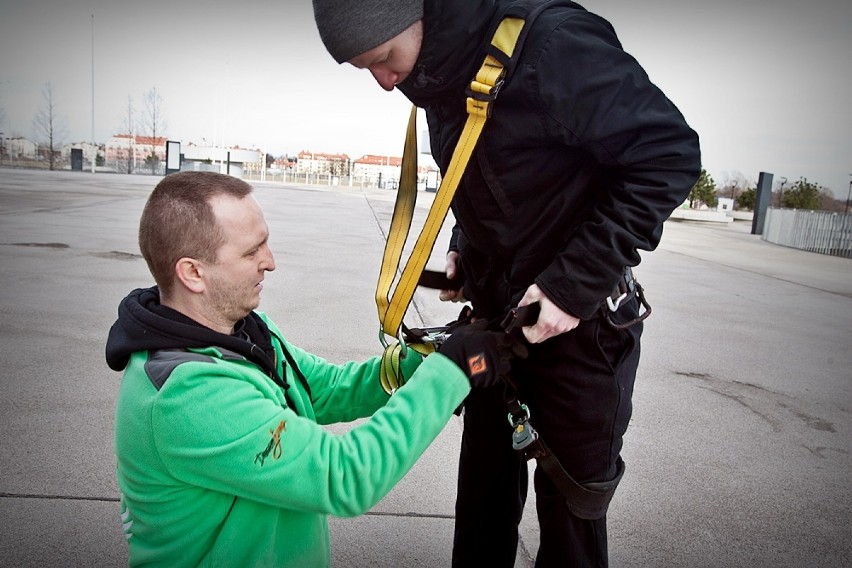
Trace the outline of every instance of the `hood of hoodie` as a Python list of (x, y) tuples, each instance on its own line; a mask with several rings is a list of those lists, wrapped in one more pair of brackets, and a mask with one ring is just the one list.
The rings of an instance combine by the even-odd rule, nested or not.
[(424, 0), (423, 35), (421, 50), (412, 73), (396, 87), (413, 103), (419, 107), (428, 107), (434, 101), (450, 93), (463, 93), (484, 59), (486, 35), (497, 9), (497, 0)]
[(112, 370), (120, 371), (125, 368), (132, 353), (145, 350), (188, 348), (220, 347), (234, 351), (261, 365), (268, 372), (275, 372), (274, 353), (271, 341), (271, 332), (258, 315), (253, 312), (236, 324), (237, 335), (226, 335), (206, 327), (179, 312), (160, 304), (159, 289), (155, 287), (136, 289), (123, 299), (118, 308), (118, 318), (109, 331), (106, 346), (106, 362)]

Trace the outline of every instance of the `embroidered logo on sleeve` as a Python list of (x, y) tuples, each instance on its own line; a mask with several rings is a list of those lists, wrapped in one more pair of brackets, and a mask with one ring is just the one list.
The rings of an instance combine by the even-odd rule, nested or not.
[(280, 435), (286, 428), (286, 421), (282, 420), (274, 430), (270, 430), (271, 439), (264, 450), (256, 455), (254, 462), (257, 463), (259, 460), (262, 467), (266, 459), (272, 453), (272, 458), (276, 460), (280, 458), (282, 452), (280, 444)]
[(486, 359), (484, 353), (480, 353), (468, 359), (468, 365), (470, 372), (470, 377), (487, 371), (487, 366)]

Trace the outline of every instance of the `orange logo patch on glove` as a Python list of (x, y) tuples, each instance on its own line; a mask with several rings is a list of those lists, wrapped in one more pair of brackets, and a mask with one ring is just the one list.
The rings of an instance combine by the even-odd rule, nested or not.
[(483, 373), (487, 371), (487, 366), (486, 359), (484, 353), (480, 353), (468, 359), (468, 365), (470, 372), (470, 376), (472, 376)]

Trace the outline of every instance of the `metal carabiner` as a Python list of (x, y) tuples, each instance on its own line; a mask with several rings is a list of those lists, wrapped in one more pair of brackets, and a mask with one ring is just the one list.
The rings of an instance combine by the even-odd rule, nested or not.
[(538, 440), (538, 433), (529, 421), (530, 417), (530, 412), (527, 404), (521, 404), (520, 407), (523, 411), (523, 415), (517, 418), (510, 412), (508, 416), (509, 422), (513, 429), (512, 438), (512, 446), (515, 451), (524, 451), (532, 444)]
[(524, 413), (524, 415), (516, 420), (512, 412), (508, 413), (508, 420), (512, 428), (516, 428), (520, 424), (524, 423), (528, 421), (531, 415), (528, 406), (525, 404), (521, 403), (520, 406)]
[[(407, 357), (409, 347), (404, 340), (403, 335), (402, 328), (398, 332), (396, 339), (400, 347), (400, 357), (404, 359), (406, 355)], [(382, 327), (380, 325), (379, 334), (379, 338), (380, 342), (386, 350), (390, 345), (386, 338), (387, 334), (384, 332)]]

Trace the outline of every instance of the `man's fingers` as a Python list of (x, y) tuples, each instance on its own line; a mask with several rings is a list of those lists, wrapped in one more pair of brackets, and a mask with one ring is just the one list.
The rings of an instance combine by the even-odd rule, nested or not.
[(539, 343), (545, 340), (550, 337), (540, 324), (535, 325), (522, 328), (524, 335), (529, 342), (534, 344)]
[(454, 252), (449, 252), (446, 257), (445, 272), (448, 278), (452, 279), (456, 276), (457, 268), (457, 263), (458, 253)]
[(465, 300), (461, 290), (440, 290), (439, 293), (439, 300), (443, 301), (464, 302)]
[(562, 323), (558, 322), (554, 324), (548, 320), (544, 319), (540, 316), (538, 320), (534, 325), (522, 328), (523, 333), (530, 343), (540, 343), (554, 336), (564, 333), (573, 329), (577, 325), (571, 326), (569, 321)]

